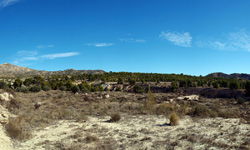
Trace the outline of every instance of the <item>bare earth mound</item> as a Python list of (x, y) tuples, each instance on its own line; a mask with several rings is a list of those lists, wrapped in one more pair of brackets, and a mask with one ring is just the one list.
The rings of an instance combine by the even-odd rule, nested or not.
[[(249, 143), (250, 139), (250, 125), (246, 124), (241, 124), (239, 119), (224, 119), (220, 118), (210, 119), (191, 119), (190, 117), (186, 116), (182, 118), (178, 126), (169, 126), (168, 124), (169, 120), (162, 116), (147, 115), (149, 116), (141, 115), (130, 116), (124, 114), (119, 122), (115, 123), (110, 123), (106, 121), (110, 118), (108, 116), (98, 117), (89, 117), (88, 122), (79, 123), (72, 121), (58, 121), (56, 124), (34, 132), (34, 137), (24, 143), (20, 143), (13, 148), (16, 149), (22, 150), (37, 149), (53, 149), (57, 150), (62, 149), (157, 149), (161, 150), (170, 149), (239, 149), (249, 149), (250, 147)], [(92, 137), (93, 139), (88, 140), (88, 137)]]

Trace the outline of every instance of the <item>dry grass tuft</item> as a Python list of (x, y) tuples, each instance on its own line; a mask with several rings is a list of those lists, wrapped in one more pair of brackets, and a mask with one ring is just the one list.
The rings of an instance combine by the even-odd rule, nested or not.
[(86, 140), (87, 143), (91, 143), (99, 140), (98, 139), (98, 138), (94, 136), (88, 135), (85, 140)]
[(24, 125), (23, 123), (24, 119), (24, 115), (21, 115), (13, 119), (10, 119), (8, 124), (6, 126), (6, 131), (7, 135), (11, 137), (12, 138), (22, 141), (23, 140), (29, 139), (31, 137), (31, 133), (28, 132), (24, 130)]
[(120, 114), (112, 114), (111, 117), (112, 118), (108, 121), (111, 122), (118, 122), (121, 118)]
[(175, 126), (179, 124), (179, 116), (174, 112), (172, 112), (170, 116), (170, 124), (171, 126)]
[(163, 104), (165, 103), (161, 104), (157, 107), (156, 112), (159, 116), (161, 114), (164, 115), (169, 115), (171, 112), (175, 110), (175, 106), (172, 104)]
[(144, 108), (147, 112), (148, 113), (153, 113), (153, 112), (155, 108), (154, 104), (155, 102), (155, 97), (153, 93), (149, 90), (148, 93), (147, 98), (144, 104)]

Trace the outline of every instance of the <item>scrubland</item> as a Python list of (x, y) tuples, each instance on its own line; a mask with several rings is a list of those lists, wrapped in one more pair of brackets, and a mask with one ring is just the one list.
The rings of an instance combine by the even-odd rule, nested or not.
[(1, 125), (0, 132), (1, 136), (0, 141), (1, 145), (6, 145), (0, 148), (20, 150), (33, 149), (48, 149), (56, 150), (63, 149), (67, 150), (96, 149), (200, 149), (250, 149), (250, 124), (249, 116), (250, 110), (248, 101), (241, 104), (234, 99), (222, 98), (209, 98), (198, 96), (198, 99), (182, 99), (178, 93), (142, 93), (138, 94), (125, 92), (111, 92), (73, 93), (68, 91), (52, 90), (50, 91), (43, 91), (36, 93), (26, 93), (12, 92), (13, 98), (6, 102), (1, 102), (2, 108), (2, 112), (8, 113), (9, 119), (8, 123)]

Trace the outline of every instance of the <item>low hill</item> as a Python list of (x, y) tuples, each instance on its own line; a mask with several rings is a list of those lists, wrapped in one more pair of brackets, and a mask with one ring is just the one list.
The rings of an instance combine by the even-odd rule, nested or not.
[(239, 73), (227, 74), (219, 72), (216, 73), (212, 73), (206, 76), (211, 77), (215, 77), (230, 78), (235, 78), (247, 80), (250, 80), (250, 74), (240, 73), (242, 74)]
[(44, 76), (51, 75), (64, 74), (68, 75), (83, 74), (83, 73), (90, 74), (101, 74), (105, 72), (102, 70), (79, 70), (69, 69), (62, 71), (43, 71), (27, 68), (28, 67), (17, 66), (7, 63), (3, 63), (5, 64), (0, 64), (0, 77), (10, 77), (25, 76), (40, 75)]

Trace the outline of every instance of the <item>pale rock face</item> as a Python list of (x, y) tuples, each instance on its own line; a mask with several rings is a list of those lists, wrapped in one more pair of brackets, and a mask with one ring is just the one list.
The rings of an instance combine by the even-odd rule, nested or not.
[(1, 113), (0, 116), (0, 123), (3, 124), (7, 124), (8, 123), (8, 119), (9, 119), (8, 115), (4, 113)]
[(176, 98), (179, 100), (199, 100), (199, 95), (192, 95), (188, 96), (183, 96)]
[(14, 96), (6, 92), (5, 93), (1, 93), (0, 96), (0, 100), (3, 101), (9, 101), (14, 98)]
[(0, 124), (7, 124), (9, 119), (8, 110), (2, 106), (0, 104)]
[(102, 97), (105, 99), (106, 99), (110, 97), (109, 94), (107, 94)]

